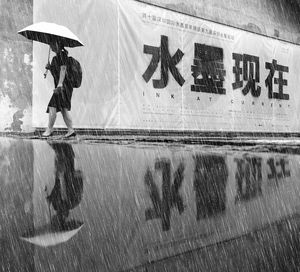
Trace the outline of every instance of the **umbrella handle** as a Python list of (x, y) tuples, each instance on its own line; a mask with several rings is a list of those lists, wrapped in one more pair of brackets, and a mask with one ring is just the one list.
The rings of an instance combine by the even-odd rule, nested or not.
[[(50, 51), (51, 47), (49, 46), (48, 56), (48, 60), (47, 65), (50, 65)], [(48, 69), (46, 69), (46, 71), (44, 73), (44, 79), (47, 77)]]
[(46, 68), (46, 70), (43, 75), (44, 75), (44, 80), (47, 76), (48, 70)]

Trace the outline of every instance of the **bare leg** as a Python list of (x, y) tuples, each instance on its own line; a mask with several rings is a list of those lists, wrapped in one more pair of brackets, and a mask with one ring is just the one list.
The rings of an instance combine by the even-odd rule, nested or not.
[(74, 133), (72, 118), (70, 112), (66, 109), (65, 108), (60, 112), (62, 112), (63, 118), (66, 125), (68, 129), (68, 133), (65, 136), (67, 137), (73, 134)]
[(66, 109), (65, 108), (61, 111), (62, 113), (62, 115), (65, 123), (68, 129), (68, 131), (73, 131), (73, 125), (71, 116), (70, 112)]
[(43, 134), (44, 137), (50, 136), (53, 130), (53, 128), (56, 118), (57, 114), (56, 113), (56, 108), (52, 107), (49, 107), (49, 112), (48, 127), (44, 133)]
[(52, 107), (49, 107), (49, 117), (48, 128), (51, 130), (53, 130), (54, 124), (55, 123), (57, 114), (56, 113), (56, 108)]

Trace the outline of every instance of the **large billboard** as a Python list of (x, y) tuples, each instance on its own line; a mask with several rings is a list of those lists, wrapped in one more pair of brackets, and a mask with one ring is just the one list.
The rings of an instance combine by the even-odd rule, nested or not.
[[(92, 0), (76, 2), (68, 0), (54, 1), (39, 0), (34, 2), (34, 22), (49, 21), (66, 25), (85, 43), (83, 48), (70, 49), (68, 53), (80, 61), (83, 67), (83, 84), (79, 89), (75, 89), (72, 102), (72, 112), (75, 126), (80, 128), (174, 130), (253, 132), (300, 132), (300, 125), (298, 121), (300, 95), (298, 78), (300, 49), (297, 45), (230, 27), (132, 0), (106, 0), (100, 1)], [(50, 75), (45, 81), (42, 77), (47, 56), (47, 46), (34, 43), (33, 126), (42, 127), (47, 125), (47, 117), (45, 110), (53, 88), (53, 81)], [(58, 124), (63, 125), (62, 118)]]

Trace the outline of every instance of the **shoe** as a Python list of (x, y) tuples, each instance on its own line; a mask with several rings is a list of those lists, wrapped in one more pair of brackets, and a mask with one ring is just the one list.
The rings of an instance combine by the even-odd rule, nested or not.
[(73, 131), (75, 130), (71, 131), (64, 135), (64, 139), (65, 138), (75, 137), (76, 135), (75, 131)]
[(49, 129), (45, 129), (47, 130), (42, 134), (42, 137), (49, 137), (53, 135), (53, 130)]

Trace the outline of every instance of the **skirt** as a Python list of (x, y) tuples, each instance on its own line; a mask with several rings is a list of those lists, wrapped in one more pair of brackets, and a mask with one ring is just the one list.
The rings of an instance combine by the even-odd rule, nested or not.
[(53, 93), (53, 94), (48, 104), (46, 113), (49, 113), (49, 107), (57, 108), (56, 109), (56, 111), (59, 112), (63, 110), (61, 109), (67, 109), (69, 112), (71, 109), (71, 101), (73, 90), (72, 88), (64, 88), (58, 93)]

